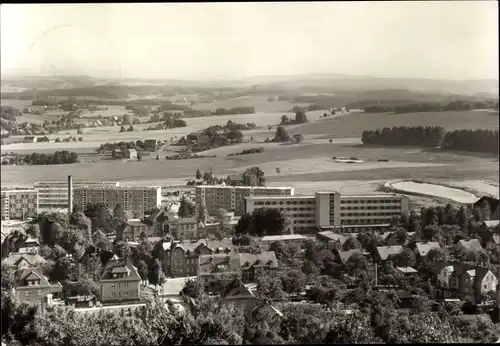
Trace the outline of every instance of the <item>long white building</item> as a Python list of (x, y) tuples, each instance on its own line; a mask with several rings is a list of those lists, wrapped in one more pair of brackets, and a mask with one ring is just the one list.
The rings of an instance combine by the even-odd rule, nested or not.
[(250, 213), (259, 208), (273, 208), (287, 211), (296, 232), (305, 232), (317, 229), (331, 229), (341, 232), (357, 232), (369, 229), (387, 227), (394, 216), (399, 216), (403, 213), (408, 213), (408, 196), (394, 194), (342, 195), (338, 192), (316, 192), (316, 195), (274, 196), (251, 196), (245, 198), (245, 212)]
[(216, 215), (218, 209), (222, 208), (228, 211), (234, 211), (235, 216), (242, 216), (245, 212), (245, 198), (250, 197), (279, 196), (292, 196), (295, 190), (291, 187), (271, 187), (249, 186), (234, 186), (212, 185), (202, 185), (196, 186), (195, 193), (195, 200), (197, 205), (205, 204), (209, 215)]
[[(38, 191), (38, 207), (40, 211), (58, 211), (67, 210), (68, 206), (68, 183), (64, 181), (44, 181), (34, 183), (34, 189)], [(115, 187), (119, 186), (119, 182), (92, 182), (78, 181), (73, 183), (73, 189), (76, 188), (86, 186), (111, 187)]]

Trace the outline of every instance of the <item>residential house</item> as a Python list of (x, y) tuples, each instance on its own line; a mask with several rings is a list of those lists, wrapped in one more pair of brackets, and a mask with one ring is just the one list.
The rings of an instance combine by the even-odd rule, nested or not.
[(62, 285), (59, 283), (50, 283), (45, 275), (43, 275), (42, 270), (38, 268), (24, 269), (20, 274), (18, 284), (14, 291), (14, 292), (18, 297), (21, 302), (40, 303), (38, 304), (49, 303), (53, 295), (61, 295), (62, 291)]
[(483, 250), (483, 248), (479, 240), (477, 239), (470, 239), (469, 241), (463, 240), (459, 240), (458, 244), (464, 248), (469, 251), (471, 250), (478, 251)]
[(67, 297), (65, 298), (66, 302), (66, 305), (70, 305), (74, 307), (75, 308), (92, 308), (96, 306), (97, 298), (93, 295), (78, 295), (80, 296)]
[(38, 239), (30, 237), (29, 237), (18, 250), (19, 253), (38, 253), (40, 248), (40, 244), (38, 240)]
[(499, 199), (497, 198), (487, 196), (483, 196), (473, 204), (474, 213), (478, 209), (481, 221), (494, 220), (499, 220), (500, 212), (499, 203)]
[(208, 290), (210, 282), (214, 280), (219, 281), (226, 282), (231, 280), (235, 277), (239, 277), (244, 282), (253, 282), (257, 276), (262, 273), (270, 273), (272, 276), (278, 269), (278, 263), (274, 251), (268, 251), (257, 254), (241, 253), (233, 255), (223, 254), (201, 255), (198, 262), (198, 280), (203, 287)]
[(317, 237), (319, 240), (327, 243), (330, 249), (335, 250), (341, 250), (343, 245), (347, 239), (348, 237), (344, 235), (336, 233), (332, 231), (323, 231), (317, 233)]
[(35, 136), (25, 136), (23, 139), (23, 143), (36, 143), (37, 141), (37, 137)]
[(209, 136), (205, 134), (203, 130), (195, 132), (189, 134), (187, 137), (188, 140), (196, 141), (197, 143), (202, 144), (206, 144), (210, 142), (210, 138)]
[(168, 242), (164, 241), (159, 249), (159, 258), (163, 258), (163, 271), (167, 276), (176, 277), (181, 277), (196, 276), (198, 273), (198, 259), (200, 255), (221, 254), (229, 254), (234, 253), (233, 246), (231, 240), (226, 238), (221, 241), (214, 241), (210, 240), (189, 242), (185, 241), (179, 242)]
[(152, 224), (153, 234), (156, 236), (163, 236), (167, 234), (169, 234), (169, 221), (174, 219), (173, 215), (165, 210), (160, 210), (159, 212), (154, 215), (151, 215), (150, 219)]
[(175, 239), (199, 239), (198, 231), (198, 227), (199, 223), (196, 217), (192, 217), (190, 218), (176, 218), (178, 219), (173, 218), (169, 220), (168, 225), (170, 235)]
[(219, 293), (221, 298), (221, 306), (233, 304), (237, 307), (243, 310), (247, 323), (251, 324), (256, 321), (256, 317), (260, 314), (267, 314), (269, 319), (265, 319), (268, 324), (274, 321), (279, 321), (278, 317), (283, 317), (283, 314), (268, 301), (266, 300), (258, 305), (256, 297), (250, 288), (242, 282), (239, 278), (235, 278), (224, 286)]
[(136, 149), (126, 149), (122, 150), (122, 157), (126, 159), (136, 159), (138, 158), (138, 154)]
[(437, 274), (438, 290), (437, 294), (444, 297), (457, 296), (463, 299), (468, 296), (470, 296), (474, 298), (476, 302), (480, 302), (484, 294), (496, 290), (498, 285), (498, 278), (493, 274), (489, 268), (471, 264), (463, 263), (442, 264), (442, 262), (439, 266), (440, 269)]
[(2, 264), (15, 267), (17, 270), (22, 269), (34, 268), (39, 267), (46, 263), (46, 260), (37, 253), (17, 253), (11, 252), (2, 262)]
[(492, 250), (498, 247), (500, 247), (500, 234), (491, 234), (491, 237), (489, 241), (487, 242), (486, 247), (488, 250)]
[(232, 186), (257, 186), (258, 184), (258, 178), (255, 174), (251, 174), (245, 173), (243, 174), (229, 175), (228, 178), (229, 182), (227, 183)]
[(398, 238), (397, 237), (397, 233), (395, 232), (385, 232), (379, 235), (384, 239), (384, 243), (388, 246), (393, 246), (400, 245), (400, 242)]
[(140, 299), (141, 291), (140, 285), (141, 279), (136, 267), (134, 267), (130, 259), (119, 259), (116, 255), (111, 259), (110, 259), (104, 268), (99, 282), (100, 290), (99, 288), (100, 299), (102, 303), (127, 301), (137, 301)]
[(441, 248), (438, 242), (432, 242), (420, 243), (416, 243), (416, 246), (418, 254), (420, 257), (421, 258), (425, 257), (429, 252), (432, 249), (441, 249)]
[(116, 232), (116, 239), (120, 241), (135, 241), (139, 239), (143, 233), (146, 238), (153, 236), (153, 230), (152, 226), (144, 223), (139, 219), (130, 219), (119, 226)]
[(306, 240), (310, 239), (310, 237), (308, 237), (298, 234), (288, 234), (284, 235), (266, 236), (265, 236), (261, 238), (260, 242), (264, 245), (269, 246), (273, 243), (277, 242), (281, 242), (285, 244), (290, 244), (294, 245), (300, 249)]
[(386, 261), (390, 255), (397, 255), (403, 251), (403, 247), (401, 245), (398, 245), (394, 246), (381, 246), (377, 247), (375, 253), (374, 251), (373, 258), (374, 262), (377, 262)]

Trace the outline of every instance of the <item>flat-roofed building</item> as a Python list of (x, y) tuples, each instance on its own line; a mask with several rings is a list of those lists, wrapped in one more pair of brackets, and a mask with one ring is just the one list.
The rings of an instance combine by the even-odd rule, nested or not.
[(82, 186), (74, 187), (74, 203), (85, 209), (88, 203), (104, 203), (108, 208), (113, 209), (117, 204), (121, 204), (124, 208), (126, 212), (137, 212), (139, 218), (144, 218), (148, 211), (161, 206), (161, 187), (120, 186), (107, 187), (105, 186), (87, 186)]
[[(38, 191), (39, 195), (39, 210), (44, 211), (67, 210), (68, 206), (68, 183), (65, 181), (43, 181), (34, 183), (34, 189)], [(73, 183), (73, 189), (80, 187), (87, 186), (110, 187), (115, 187), (119, 186), (119, 182), (91, 182), (77, 181)]]
[(270, 208), (282, 210), (287, 212), (296, 232), (304, 232), (310, 228), (333, 231), (337, 233), (354, 233), (367, 230), (373, 230), (389, 226), (393, 216), (399, 216), (403, 213), (408, 213), (408, 199), (405, 195), (389, 194), (342, 195), (338, 192), (316, 192), (315, 196), (302, 196), (298, 195), (290, 196), (250, 196), (245, 198), (245, 212), (250, 213), (259, 208)]
[(294, 189), (290, 187), (272, 187), (250, 186), (235, 186), (213, 185), (201, 185), (196, 187), (196, 204), (200, 205), (204, 202), (207, 208), (208, 215), (215, 215), (220, 207), (229, 211), (234, 211), (235, 216), (242, 216), (245, 212), (245, 197), (274, 196), (292, 196), (294, 193)]
[(309, 196), (296, 195), (292, 196), (265, 196), (247, 197), (245, 203), (245, 213), (252, 213), (254, 210), (262, 208), (271, 208), (286, 212), (290, 217), (290, 219), (293, 229), (297, 231), (306, 231), (309, 229), (316, 229), (316, 200), (314, 196)]
[(0, 207), (1, 219), (6, 221), (11, 220), (24, 220), (24, 219), (36, 217), (38, 213), (38, 191), (31, 189), (17, 189), (15, 190), (5, 190), (1, 191)]

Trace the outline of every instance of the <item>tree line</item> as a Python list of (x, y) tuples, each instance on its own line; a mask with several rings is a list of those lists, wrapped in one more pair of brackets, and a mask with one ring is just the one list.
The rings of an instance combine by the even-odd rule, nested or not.
[(63, 151), (57, 151), (53, 153), (34, 153), (27, 155), (23, 158), (23, 163), (30, 165), (48, 165), (67, 164), (78, 163), (78, 154), (75, 152), (70, 152), (65, 150)]
[(477, 130), (463, 130), (445, 131), (443, 127), (436, 126), (432, 127), (412, 126), (403, 126), (399, 127), (385, 127), (381, 129), (363, 131), (361, 138), (364, 145), (407, 145), (426, 146), (433, 147), (440, 146), (444, 149), (492, 153), (498, 153), (499, 130), (485, 130), (481, 129)]
[(253, 107), (236, 107), (228, 109), (223, 108), (219, 108), (212, 112), (211, 115), (215, 116), (222, 115), (226, 115), (247, 114), (254, 114), (255, 112), (255, 108)]
[(424, 112), (458, 111), (466, 111), (476, 109), (485, 109), (498, 107), (498, 103), (493, 100), (472, 102), (460, 100), (454, 100), (447, 103), (434, 102), (424, 103), (415, 103), (403, 105), (392, 105), (386, 104), (366, 106), (363, 109), (365, 113), (380, 113), (393, 112), (397, 114), (409, 113)]

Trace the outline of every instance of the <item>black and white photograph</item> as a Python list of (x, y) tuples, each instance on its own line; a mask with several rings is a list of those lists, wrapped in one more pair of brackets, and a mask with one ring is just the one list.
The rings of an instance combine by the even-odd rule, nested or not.
[(500, 343), (499, 66), (499, 1), (329, 1), (118, 3), (4, 3), (0, 4), (1, 198), (1, 346), (140, 346), (195, 345)]

